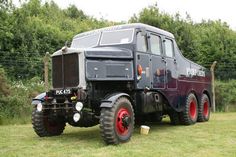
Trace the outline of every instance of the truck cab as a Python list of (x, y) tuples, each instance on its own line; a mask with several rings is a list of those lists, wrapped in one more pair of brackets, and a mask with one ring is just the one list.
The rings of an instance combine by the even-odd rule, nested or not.
[(52, 54), (52, 89), (34, 98), (32, 103), (35, 107), (32, 116), (32, 122), (35, 132), (40, 136), (50, 136), (62, 134), (66, 123), (78, 127), (88, 127), (100, 124), (101, 134), (106, 144), (116, 144), (128, 141), (130, 138), (134, 129), (134, 123), (141, 123), (147, 121), (155, 121), (160, 122), (163, 116), (167, 115), (170, 116), (171, 124), (183, 124), (188, 125), (195, 124), (197, 121), (202, 122), (208, 121), (210, 116), (211, 98), (211, 76), (209, 70), (185, 58), (179, 50), (173, 34), (158, 28), (144, 24), (139, 23), (114, 26), (82, 33), (75, 36), (70, 47), (65, 46), (61, 49)]

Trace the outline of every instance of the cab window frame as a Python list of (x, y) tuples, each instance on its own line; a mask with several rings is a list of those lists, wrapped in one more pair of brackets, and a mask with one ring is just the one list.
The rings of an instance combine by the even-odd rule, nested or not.
[[(162, 39), (161, 35), (156, 34), (152, 33), (150, 33), (149, 37), (150, 35), (149, 39), (150, 51), (151, 54), (161, 56), (163, 55), (163, 50)], [(160, 47), (159, 51), (160, 49), (160, 53), (156, 53), (152, 52), (152, 36), (159, 38), (159, 49)]]
[[(175, 58), (175, 54), (174, 45), (173, 39), (168, 38), (164, 38), (164, 39), (163, 45), (164, 49), (165, 54), (164, 52), (165, 56), (166, 57), (171, 58)], [(167, 46), (166, 48), (166, 42), (169, 41), (171, 42), (172, 56), (167, 55), (167, 48), (166, 50)], [(169, 52), (169, 54), (170, 54), (170, 53)]]
[[(136, 51), (144, 53), (149, 53), (149, 48), (148, 37), (147, 36), (149, 35), (145, 34), (147, 35), (141, 35), (141, 31), (137, 31), (136, 34), (136, 38), (135, 45)], [(146, 50), (144, 52), (144, 49), (138, 49), (140, 48), (140, 44), (138, 44), (138, 38), (140, 37), (144, 38)]]

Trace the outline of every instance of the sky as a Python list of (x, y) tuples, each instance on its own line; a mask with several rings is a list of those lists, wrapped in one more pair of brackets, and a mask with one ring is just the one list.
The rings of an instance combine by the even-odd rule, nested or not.
[[(236, 30), (236, 0), (54, 0), (62, 9), (67, 8), (69, 5), (74, 4), (80, 9), (84, 11), (88, 15), (92, 16), (96, 18), (102, 18), (113, 21), (128, 21), (134, 14), (138, 14), (143, 8), (147, 7), (156, 3), (160, 11), (173, 15), (178, 12), (182, 17), (186, 17), (186, 11), (190, 16), (194, 22), (199, 22), (203, 19), (208, 20), (206, 19), (216, 20), (221, 19), (221, 21), (226, 22), (232, 29)], [(44, 1), (51, 1), (49, 0), (41, 0)]]

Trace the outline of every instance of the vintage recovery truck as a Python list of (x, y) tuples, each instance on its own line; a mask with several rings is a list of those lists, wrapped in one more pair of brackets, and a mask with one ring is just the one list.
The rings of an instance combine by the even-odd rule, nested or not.
[(35, 97), (32, 102), (34, 109), (32, 113), (32, 122), (34, 130), (39, 137), (59, 135), (63, 132), (66, 123), (76, 127), (90, 127), (100, 123), (100, 127), (101, 135), (106, 144), (118, 144), (129, 140), (133, 132), (135, 122), (140, 123), (147, 121), (160, 122), (163, 116), (168, 115), (173, 125), (182, 124), (189, 125), (209, 120), (212, 99), (211, 86), (211, 74), (207, 69), (187, 59), (183, 56), (178, 48), (173, 34), (163, 30), (144, 24), (137, 23), (135, 24), (127, 24), (104, 28), (79, 34), (74, 37), (70, 47), (65, 46), (61, 49), (52, 54), (52, 89)]

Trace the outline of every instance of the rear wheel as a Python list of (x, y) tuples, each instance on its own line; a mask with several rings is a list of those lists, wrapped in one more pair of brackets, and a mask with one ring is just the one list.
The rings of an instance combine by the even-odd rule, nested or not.
[(39, 112), (38, 113), (36, 107), (32, 113), (32, 123), (34, 130), (38, 136), (42, 137), (47, 136), (56, 136), (62, 134), (62, 133), (64, 130), (65, 126), (65, 122), (64, 118), (59, 117), (55, 118), (49, 118), (49, 115), (47, 113)]
[(195, 124), (197, 120), (198, 114), (198, 109), (197, 100), (194, 94), (192, 93), (190, 93), (187, 97), (185, 105), (184, 112), (183, 110), (180, 114), (181, 122), (186, 125), (188, 125)]
[(116, 101), (112, 108), (102, 108), (101, 113), (100, 119), (100, 123), (101, 135), (104, 140), (106, 144), (117, 144), (125, 142), (129, 140), (132, 135), (134, 128), (134, 114), (132, 106), (130, 102), (127, 98), (123, 97), (121, 97)]
[(208, 96), (205, 94), (204, 93), (201, 99), (201, 101), (199, 105), (198, 112), (198, 121), (200, 122), (204, 122), (209, 120), (210, 116), (210, 104)]

